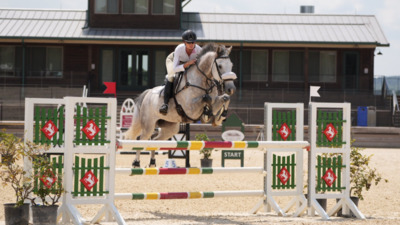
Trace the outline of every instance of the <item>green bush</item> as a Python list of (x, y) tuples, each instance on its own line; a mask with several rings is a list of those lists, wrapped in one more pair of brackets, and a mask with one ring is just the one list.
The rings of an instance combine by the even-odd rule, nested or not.
[(28, 199), (33, 190), (32, 180), (32, 176), (29, 171), (25, 170), (22, 161), (24, 157), (31, 160), (36, 153), (40, 151), (40, 146), (32, 143), (28, 143), (24, 144), (24, 142), (13, 134), (7, 133), (3, 129), (0, 133), (0, 153), (2, 159), (0, 165), (0, 177), (3, 186), (11, 186), (15, 193), (15, 200), (16, 206), (21, 206)]
[[(204, 159), (209, 159), (211, 156), (213, 149), (214, 148), (204, 148), (198, 153), (202, 154)], [(195, 136), (195, 140), (198, 141), (215, 141), (215, 139), (209, 139), (207, 135), (204, 133), (199, 133), (201, 134), (196, 134)]]
[[(363, 155), (361, 152), (365, 149), (356, 147), (352, 145), (351, 149), (350, 158), (350, 164), (351, 162), (350, 169), (350, 194), (357, 197), (361, 200), (365, 199), (362, 193), (364, 189), (367, 191), (370, 189), (372, 184), (378, 185), (382, 180), (388, 183), (388, 180), (382, 178), (381, 174), (377, 172), (377, 169), (370, 166), (370, 161), (373, 155)], [(353, 144), (355, 140), (352, 140), (352, 144)]]

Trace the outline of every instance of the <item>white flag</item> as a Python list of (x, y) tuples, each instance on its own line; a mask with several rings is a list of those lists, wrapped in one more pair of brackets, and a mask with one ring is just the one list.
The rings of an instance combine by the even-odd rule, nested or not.
[(320, 86), (310, 86), (310, 98), (313, 97), (320, 97), (319, 93), (318, 92), (319, 88), (320, 90)]

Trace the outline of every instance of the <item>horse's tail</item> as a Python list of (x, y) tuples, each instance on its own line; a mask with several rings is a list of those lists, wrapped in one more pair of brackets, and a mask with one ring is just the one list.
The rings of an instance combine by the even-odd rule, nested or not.
[(138, 110), (136, 111), (140, 111), (141, 106), (144, 98), (151, 89), (148, 89), (146, 90), (137, 97), (134, 100), (135, 104), (136, 108), (135, 106), (135, 111)]
[(150, 90), (151, 89), (149, 89), (145, 91), (136, 98), (134, 99), (133, 110), (133, 114), (132, 123), (129, 129), (124, 133), (123, 134), (123, 139), (130, 140), (134, 140), (139, 136), (141, 131), (140, 118), (140, 110), (143, 100), (146, 95)]

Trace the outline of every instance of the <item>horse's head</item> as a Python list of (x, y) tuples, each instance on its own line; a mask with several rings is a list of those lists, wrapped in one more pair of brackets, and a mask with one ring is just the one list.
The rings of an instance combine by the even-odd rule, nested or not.
[(231, 95), (236, 91), (236, 88), (233, 81), (237, 78), (236, 74), (232, 70), (233, 65), (229, 57), (232, 47), (227, 48), (223, 45), (218, 45), (210, 43), (203, 47), (202, 53), (200, 53), (200, 59), (199, 67), (202, 72), (208, 76), (208, 78), (214, 80), (218, 85), (222, 86), (223, 90), (226, 94)]
[(219, 45), (217, 49), (217, 56), (215, 59), (212, 71), (213, 78), (219, 82), (223, 84), (223, 88), (225, 93), (229, 95), (233, 95), (236, 90), (235, 86), (234, 81), (237, 77), (235, 73), (231, 71), (233, 65), (229, 57), (229, 55), (232, 49), (232, 46), (228, 48), (227, 48), (223, 45)]
[(230, 102), (230, 97), (227, 95), (225, 94), (221, 96), (217, 96), (222, 100), (219, 108), (216, 104), (216, 106), (213, 106), (213, 117), (211, 123), (214, 126), (220, 126), (226, 118), (227, 116), (227, 112)]

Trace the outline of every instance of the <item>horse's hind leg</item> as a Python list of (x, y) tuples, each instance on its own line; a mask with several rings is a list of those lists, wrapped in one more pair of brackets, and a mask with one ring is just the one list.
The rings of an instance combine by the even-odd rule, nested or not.
[[(179, 123), (175, 123), (167, 122), (166, 121), (161, 124), (159, 124), (160, 128), (161, 128), (157, 137), (156, 136), (156, 140), (166, 140), (170, 138), (179, 132)], [(151, 151), (150, 167), (155, 167), (156, 165), (155, 155), (155, 151)]]
[[(136, 140), (137, 138), (140, 134), (142, 127), (141, 129), (141, 125), (138, 119), (137, 120), (138, 116), (136, 113), (135, 116), (133, 118), (132, 124), (130, 128), (124, 133), (123, 138), (129, 140)], [(138, 150), (137, 149), (136, 154), (134, 161), (132, 163), (132, 167), (135, 168), (140, 168), (140, 150)]]
[[(154, 126), (151, 126), (152, 123), (147, 123), (148, 128), (147, 126), (145, 129), (142, 129), (142, 133), (140, 137), (140, 140), (150, 140), (150, 139), (154, 132), (155, 127), (155, 123)], [(155, 151), (153, 150), (151, 150), (151, 157), (149, 167), (154, 167), (156, 166), (155, 159)]]

